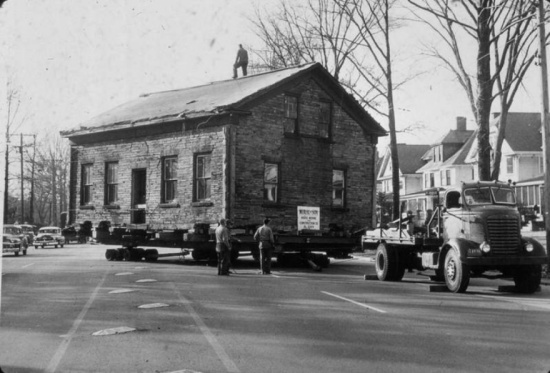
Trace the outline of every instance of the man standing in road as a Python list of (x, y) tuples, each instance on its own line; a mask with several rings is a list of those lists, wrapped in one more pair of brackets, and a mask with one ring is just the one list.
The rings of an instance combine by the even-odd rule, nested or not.
[(238, 77), (237, 70), (240, 67), (242, 67), (243, 76), (247, 76), (248, 54), (247, 50), (243, 48), (242, 44), (239, 44), (239, 48), (235, 62), (233, 68), (234, 66), (233, 72), (234, 70), (233, 78), (235, 79)]
[(216, 249), (218, 261), (218, 275), (229, 275), (230, 253), (231, 248), (229, 231), (226, 225), (226, 219), (221, 218), (219, 222), (219, 226), (215, 229), (216, 243)]
[(264, 225), (260, 226), (254, 235), (254, 239), (259, 243), (260, 259), (260, 263), (262, 274), (270, 274), (272, 253), (275, 245), (273, 234), (271, 229), (268, 225), (271, 219), (265, 218), (264, 221)]

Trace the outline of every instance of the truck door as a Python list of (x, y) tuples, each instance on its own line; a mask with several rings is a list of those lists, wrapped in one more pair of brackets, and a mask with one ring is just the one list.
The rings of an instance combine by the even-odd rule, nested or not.
[(146, 222), (146, 169), (133, 169), (132, 172), (132, 200), (131, 219), (131, 223), (136, 224), (142, 224)]
[(444, 204), (444, 210), (442, 214), (443, 238), (447, 240), (454, 238), (464, 237), (465, 229), (464, 216), (464, 212), (462, 208), (461, 193), (455, 190), (446, 192)]

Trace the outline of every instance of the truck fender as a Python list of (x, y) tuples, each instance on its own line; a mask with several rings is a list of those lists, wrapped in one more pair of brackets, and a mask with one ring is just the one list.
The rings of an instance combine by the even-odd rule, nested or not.
[(446, 255), (449, 250), (454, 249), (458, 252), (462, 261), (465, 262), (468, 256), (468, 251), (471, 249), (479, 249), (479, 243), (461, 238), (454, 238), (447, 241), (442, 247), (440, 251), (439, 262), (441, 268), (443, 267)]
[(522, 249), (527, 243), (531, 243), (533, 245), (534, 249), (531, 255), (540, 256), (547, 256), (547, 252), (545, 248), (540, 242), (533, 238), (529, 237), (522, 236), (521, 239)]

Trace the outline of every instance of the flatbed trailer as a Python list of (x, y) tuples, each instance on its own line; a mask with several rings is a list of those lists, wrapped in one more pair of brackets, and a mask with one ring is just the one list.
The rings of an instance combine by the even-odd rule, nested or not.
[[(204, 260), (213, 262), (217, 260), (215, 248), (216, 244), (213, 232), (209, 225), (203, 224), (195, 227), (192, 232), (184, 230), (163, 231), (159, 230), (155, 231), (136, 227), (128, 228), (101, 229), (96, 231), (96, 242), (122, 246), (116, 249), (110, 248), (106, 250), (105, 256), (107, 260), (155, 261), (160, 258), (174, 256), (191, 256), (195, 261)], [(354, 249), (360, 246), (360, 237), (325, 235), (316, 231), (305, 231), (294, 234), (290, 233), (274, 233), (275, 247), (274, 253), (278, 262), (284, 264), (288, 255), (297, 256), (314, 269), (327, 268), (330, 262), (329, 257), (340, 258), (348, 257)], [(250, 228), (248, 229), (236, 229), (232, 231), (231, 239), (232, 245), (231, 256), (232, 261), (243, 255), (252, 255), (255, 260), (259, 260), (259, 253), (258, 244), (254, 239)], [(158, 247), (178, 249), (172, 253), (159, 254)]]

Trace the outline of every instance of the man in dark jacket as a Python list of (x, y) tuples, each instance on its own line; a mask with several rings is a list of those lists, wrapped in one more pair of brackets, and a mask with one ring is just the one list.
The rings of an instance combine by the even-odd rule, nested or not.
[(268, 225), (270, 221), (268, 218), (266, 218), (263, 225), (259, 227), (254, 236), (254, 239), (259, 242), (260, 258), (260, 263), (262, 274), (270, 274), (271, 263), (271, 259), (275, 244), (273, 234), (271, 229)]
[(237, 75), (237, 68), (242, 67), (243, 76), (247, 76), (248, 55), (247, 50), (242, 47), (242, 44), (239, 44), (239, 48), (236, 59), (234, 65), (234, 72), (233, 77), (235, 80), (238, 76)]

